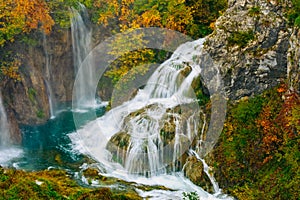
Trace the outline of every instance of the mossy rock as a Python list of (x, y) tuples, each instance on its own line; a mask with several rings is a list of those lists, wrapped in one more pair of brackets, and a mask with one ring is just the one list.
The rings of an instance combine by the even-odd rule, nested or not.
[(123, 132), (119, 132), (113, 136), (112, 137), (106, 147), (108, 151), (110, 151), (113, 156), (113, 159), (115, 162), (124, 163), (126, 157), (126, 153), (128, 149), (130, 142), (130, 138), (131, 136), (127, 133)]

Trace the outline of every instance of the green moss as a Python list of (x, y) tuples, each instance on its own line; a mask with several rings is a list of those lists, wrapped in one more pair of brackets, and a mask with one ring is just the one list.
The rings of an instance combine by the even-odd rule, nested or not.
[(289, 25), (299, 27), (300, 29), (300, 0), (292, 0), (292, 2), (293, 6), (291, 8), (287, 8), (287, 17)]
[(142, 199), (135, 192), (131, 191), (112, 191), (108, 188), (87, 188), (79, 186), (75, 181), (71, 179), (65, 171), (59, 170), (48, 170), (37, 172), (27, 172), (19, 170), (9, 169), (4, 169), (0, 167), (0, 200), (13, 199), (32, 199), (36, 200), (41, 199), (69, 199), (73, 200), (94, 199), (108, 200), (117, 199), (115, 200), (124, 199)]
[(248, 10), (250, 11), (248, 11), (251, 16), (255, 16), (259, 14), (260, 12), (260, 7), (256, 6), (253, 7)]
[(237, 45), (242, 48), (246, 46), (249, 42), (255, 38), (254, 36), (254, 32), (251, 30), (247, 31), (240, 31), (234, 32), (229, 36), (228, 41), (228, 45), (231, 46)]
[(31, 102), (34, 103), (36, 98), (37, 93), (35, 89), (33, 88), (29, 88), (28, 91), (28, 97)]
[(183, 199), (186, 200), (198, 200), (199, 198), (198, 194), (196, 193), (198, 192), (192, 192), (186, 193), (188, 192), (183, 192)]
[(41, 119), (43, 119), (45, 116), (45, 114), (43, 110), (39, 110), (36, 112), (36, 116)]

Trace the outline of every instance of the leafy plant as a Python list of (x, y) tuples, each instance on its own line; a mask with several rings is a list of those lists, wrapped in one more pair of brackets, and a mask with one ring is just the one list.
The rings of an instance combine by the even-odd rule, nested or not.
[(186, 200), (200, 200), (199, 196), (198, 196), (197, 192), (183, 192), (183, 199)]

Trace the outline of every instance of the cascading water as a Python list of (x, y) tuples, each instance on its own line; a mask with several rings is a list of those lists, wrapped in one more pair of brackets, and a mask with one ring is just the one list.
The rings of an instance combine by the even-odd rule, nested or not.
[(5, 109), (3, 105), (1, 93), (0, 94), (0, 146), (7, 146), (11, 143), (10, 138), (9, 127), (8, 123)]
[(44, 33), (43, 38), (43, 44), (45, 56), (45, 62), (46, 64), (44, 72), (44, 76), (45, 84), (47, 89), (49, 104), (50, 110), (50, 114), (51, 118), (54, 118), (56, 113), (56, 109), (55, 97), (54, 97), (52, 88), (51, 84), (52, 80), (51, 73), (51, 66), (52, 68), (51, 61), (51, 56), (48, 51), (48, 45), (46, 36)]
[[(82, 74), (77, 74), (78, 71), (82, 63), (91, 50), (92, 33), (92, 29), (87, 24), (85, 20), (87, 19), (88, 15), (86, 8), (81, 4), (79, 3), (80, 9), (79, 11), (73, 8), (71, 10), (72, 15), (71, 22), (72, 39), (74, 67), (75, 75), (78, 76), (79, 83), (76, 88), (72, 91), (75, 93), (75, 100), (78, 108), (94, 107), (96, 103), (95, 100), (95, 94), (89, 93), (87, 89), (88, 88), (92, 87), (95, 73), (92, 67), (87, 67), (91, 70), (86, 71), (86, 73)], [(90, 62), (86, 62), (86, 65), (92, 66)]]
[(9, 161), (13, 159), (22, 155), (22, 150), (18, 148), (13, 146), (12, 143), (10, 135), (10, 127), (7, 118), (6, 112), (3, 104), (1, 92), (0, 95), (0, 164), (1, 166), (5, 166), (8, 165)]
[[(201, 112), (196, 101), (195, 95), (191, 86), (194, 79), (200, 76), (201, 68), (196, 58), (201, 55), (202, 47), (205, 39), (201, 39), (183, 44), (174, 52), (171, 58), (161, 64), (149, 79), (144, 89), (140, 89), (134, 98), (111, 110), (103, 116), (91, 122), (84, 126), (75, 133), (70, 135), (71, 140), (82, 153), (88, 154), (99, 162), (99, 167), (103, 173), (108, 176), (112, 176), (139, 183), (154, 185), (162, 185), (178, 191), (158, 194), (157, 198), (165, 197), (178, 199), (181, 195), (182, 191), (197, 191), (202, 199), (210, 198), (214, 199), (215, 197), (205, 192), (200, 188), (196, 186), (184, 177), (183, 172), (179, 171), (181, 155), (189, 151), (193, 140), (200, 131), (200, 118)], [(140, 192), (141, 197), (149, 195), (153, 197), (157, 194)]]

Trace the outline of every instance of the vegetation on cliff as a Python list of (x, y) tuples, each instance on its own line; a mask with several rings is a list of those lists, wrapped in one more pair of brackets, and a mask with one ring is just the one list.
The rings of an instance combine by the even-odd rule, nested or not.
[(296, 92), (288, 90), (285, 84), (275, 88), (253, 98), (245, 99), (231, 105), (229, 111), (223, 132), (216, 148), (213, 153), (214, 161), (212, 164), (217, 172), (217, 179), (226, 191), (240, 199), (296, 199), (299, 197), (300, 177), (300, 171), (299, 167), (300, 157), (300, 97)]

